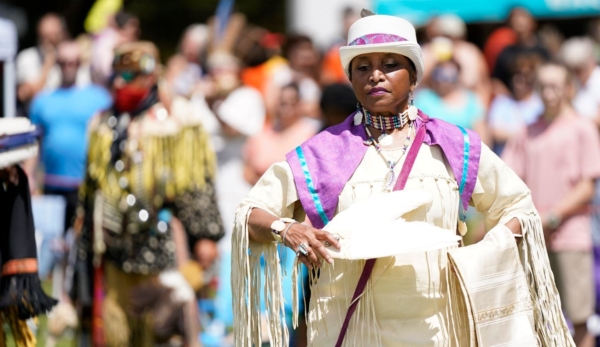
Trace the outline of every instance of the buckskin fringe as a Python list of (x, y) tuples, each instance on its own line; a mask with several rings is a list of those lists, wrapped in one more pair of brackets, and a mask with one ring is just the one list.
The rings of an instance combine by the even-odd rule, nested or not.
[(540, 217), (535, 211), (529, 214), (517, 216), (520, 223), (523, 236), (523, 241), (519, 248), (521, 259), (527, 279), (531, 296), (534, 306), (534, 316), (536, 329), (541, 345), (545, 347), (558, 346), (575, 346), (561, 309), (561, 304), (559, 295), (550, 266)]
[[(246, 206), (237, 211), (232, 240), (232, 282), (234, 325), (234, 345), (241, 347), (259, 346), (262, 344), (261, 327), (260, 300), (261, 279), (264, 280), (264, 291), (266, 307), (266, 317), (271, 347), (287, 347), (289, 343), (289, 333), (285, 322), (284, 299), (282, 285), (282, 271), (276, 243), (257, 243), (249, 240), (248, 227), (248, 220), (253, 206)], [(297, 294), (294, 294), (293, 305), (293, 320), (296, 326), (299, 308)], [(298, 271), (296, 266), (292, 274), (292, 280), (294, 284), (298, 283)], [(261, 274), (261, 255), (264, 259), (264, 270)]]

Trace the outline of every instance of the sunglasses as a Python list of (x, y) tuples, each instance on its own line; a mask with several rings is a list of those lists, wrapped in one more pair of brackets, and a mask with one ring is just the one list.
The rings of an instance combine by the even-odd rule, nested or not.
[(125, 70), (117, 73), (117, 75), (123, 79), (126, 83), (129, 83), (135, 79), (139, 74), (140, 73), (133, 71), (129, 70)]
[(437, 82), (455, 83), (457, 82), (459, 78), (459, 74), (458, 70), (454, 68), (450, 68), (438, 67), (439, 68), (435, 68), (432, 74), (432, 79)]

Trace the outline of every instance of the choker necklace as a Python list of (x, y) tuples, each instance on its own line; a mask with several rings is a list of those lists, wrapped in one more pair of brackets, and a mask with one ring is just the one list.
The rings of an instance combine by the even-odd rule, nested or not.
[(371, 126), (379, 130), (402, 129), (408, 122), (408, 110), (398, 115), (390, 117), (376, 116), (371, 115), (368, 111), (365, 110), (365, 123), (367, 126)]
[(360, 103), (357, 106), (362, 114), (364, 119), (364, 124), (366, 130), (369, 125), (381, 131), (381, 134), (378, 138), (379, 145), (384, 146), (390, 146), (393, 142), (393, 138), (384, 132), (386, 130), (397, 129), (401, 129), (411, 121), (416, 121), (418, 110), (414, 105), (411, 98), (411, 102), (408, 108), (401, 114), (389, 117), (378, 116), (373, 116), (371, 113), (364, 109)]

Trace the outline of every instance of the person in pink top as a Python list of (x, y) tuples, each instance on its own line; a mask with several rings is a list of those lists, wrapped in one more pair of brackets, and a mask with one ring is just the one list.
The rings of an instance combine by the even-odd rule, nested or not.
[(593, 336), (587, 331), (586, 321), (594, 313), (595, 301), (592, 252), (591, 223), (589, 209), (594, 192), (594, 181), (600, 177), (600, 139), (596, 128), (592, 121), (579, 117), (573, 109), (569, 98), (571, 87), (571, 76), (564, 66), (554, 63), (546, 63), (540, 67), (537, 73), (537, 84), (545, 109), (539, 120), (529, 126), (509, 141), (503, 155), (503, 159), (524, 181), (531, 189), (534, 202), (540, 213), (548, 247), (550, 259), (565, 314), (572, 322), (575, 328), (574, 340), (577, 346), (594, 346)]
[(282, 88), (279, 101), (274, 120), (266, 124), (263, 131), (253, 136), (247, 141), (244, 153), (245, 161), (244, 176), (247, 182), (254, 185), (258, 180), (269, 168), (273, 164), (284, 159), (286, 153), (290, 151), (310, 138), (318, 132), (318, 124), (315, 120), (304, 117), (300, 105), (299, 88), (297, 84), (293, 83)]

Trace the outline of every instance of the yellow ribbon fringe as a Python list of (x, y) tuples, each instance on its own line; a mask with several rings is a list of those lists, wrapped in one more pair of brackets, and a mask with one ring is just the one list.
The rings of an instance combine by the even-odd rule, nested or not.
[[(133, 194), (137, 197), (144, 197), (156, 207), (160, 207), (164, 200), (171, 200), (176, 196), (190, 190), (203, 188), (207, 179), (215, 176), (215, 155), (209, 141), (209, 137), (200, 124), (184, 125), (174, 124), (177, 120), (170, 119), (165, 121), (165, 128), (169, 130), (162, 134), (155, 131), (149, 134), (142, 134), (138, 139), (129, 139), (122, 159), (126, 168), (120, 173), (110, 162), (111, 156), (110, 147), (113, 140), (113, 130), (106, 124), (109, 115), (105, 115), (91, 131), (88, 154), (88, 168), (89, 178), (96, 182), (106, 199), (110, 201), (118, 201), (128, 194), (121, 186), (119, 180), (125, 178)], [(143, 115), (139, 121), (136, 117), (132, 122), (142, 123), (136, 125), (139, 130), (161, 128), (158, 120), (147, 120)], [(141, 162), (136, 165), (134, 155), (137, 150), (143, 155)], [(153, 125), (143, 124), (149, 122)], [(85, 192), (86, 195), (93, 192)], [(137, 143), (137, 147), (132, 142)]]
[(35, 347), (37, 343), (36, 337), (30, 329), (27, 322), (19, 319), (16, 307), (12, 307), (0, 314), (0, 347), (6, 346), (6, 336), (4, 335), (3, 324), (4, 322), (8, 323), (12, 333), (16, 347)]

